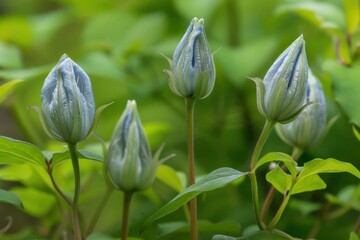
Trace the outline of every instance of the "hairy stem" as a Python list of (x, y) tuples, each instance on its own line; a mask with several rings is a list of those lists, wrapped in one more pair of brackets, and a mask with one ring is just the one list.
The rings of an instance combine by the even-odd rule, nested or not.
[[(194, 114), (195, 100), (190, 98), (185, 98), (186, 114), (187, 137), (188, 151), (188, 161), (189, 187), (195, 183), (195, 171), (194, 148)], [(190, 200), (190, 240), (198, 240), (197, 219), (197, 200), (195, 196), (194, 198)]]
[(78, 210), (78, 202), (80, 194), (80, 173), (78, 157), (77, 152), (77, 148), (76, 144), (70, 143), (68, 143), (68, 147), (70, 152), (72, 163), (75, 180), (75, 188), (72, 207), (72, 216), (75, 235), (75, 239), (78, 240), (82, 240), (79, 217)]
[(124, 192), (123, 208), (122, 227), (121, 236), (121, 240), (127, 240), (129, 221), (130, 213), (130, 209), (131, 201), (133, 194), (132, 192)]

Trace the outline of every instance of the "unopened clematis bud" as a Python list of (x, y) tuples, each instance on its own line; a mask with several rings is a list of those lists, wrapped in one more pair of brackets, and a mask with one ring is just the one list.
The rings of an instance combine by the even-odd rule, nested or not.
[(116, 127), (109, 145), (108, 153), (104, 163), (105, 174), (110, 183), (117, 189), (127, 192), (139, 191), (147, 188), (151, 186), (155, 178), (155, 174), (158, 166), (158, 156), (152, 157), (149, 143), (144, 130), (142, 126), (135, 102), (133, 99), (132, 101), (128, 101), (127, 105)]
[(215, 67), (212, 54), (209, 47), (204, 28), (204, 20), (195, 18), (191, 22), (185, 34), (178, 45), (174, 53), (172, 60), (167, 58), (170, 64), (171, 70), (165, 70), (169, 78), (169, 87), (174, 94), (187, 98), (198, 99), (206, 98), (211, 92), (215, 83)]
[(251, 79), (257, 84), (257, 102), (258, 108), (261, 114), (266, 117), (268, 121), (273, 122), (287, 123), (293, 120), (303, 111), (305, 107), (304, 103), (306, 95), (306, 89), (308, 74), (308, 66), (305, 49), (305, 43), (302, 34), (277, 58), (266, 74), (263, 80), (256, 78)]
[(41, 92), (42, 113), (44, 122), (48, 133), (57, 140), (70, 143), (76, 143), (84, 139), (90, 134), (95, 115), (95, 104), (90, 79), (83, 69), (73, 61), (66, 55), (64, 54), (58, 63), (50, 72), (46, 78), (43, 86)]
[(320, 83), (316, 77), (309, 70), (309, 75), (307, 89), (307, 96), (306, 101), (315, 103), (310, 105), (293, 121), (287, 124), (277, 124), (276, 127), (277, 132), (281, 139), (286, 143), (294, 147), (304, 150), (312, 148), (317, 145), (324, 134), (326, 126), (326, 102), (323, 90)]

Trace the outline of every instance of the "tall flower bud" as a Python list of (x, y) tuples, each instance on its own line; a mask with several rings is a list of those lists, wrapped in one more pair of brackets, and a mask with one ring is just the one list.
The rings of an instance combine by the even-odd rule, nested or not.
[(307, 89), (306, 93), (307, 95), (306, 101), (315, 103), (309, 106), (293, 121), (287, 124), (277, 124), (276, 127), (277, 132), (281, 139), (286, 143), (290, 145), (304, 150), (307, 149), (312, 148), (317, 145), (324, 134), (326, 126), (326, 103), (324, 93), (322, 89), (321, 85), (317, 78), (309, 70), (309, 75)]
[(298, 116), (304, 108), (304, 102), (306, 95), (306, 89), (308, 74), (308, 66), (305, 49), (305, 43), (302, 35), (294, 41), (275, 61), (266, 74), (263, 81), (259, 79), (253, 79), (257, 85), (257, 101), (259, 112), (269, 120), (267, 121), (285, 123), (290, 122)]
[(46, 78), (43, 86), (41, 92), (42, 113), (44, 118), (44, 122), (48, 133), (56, 139), (60, 141), (71, 143), (75, 143), (80, 141), (87, 137), (90, 133), (91, 128), (93, 124), (95, 115), (95, 104), (90, 79), (83, 69), (73, 61), (66, 55), (64, 54), (61, 58), (58, 63), (50, 72)]
[(152, 158), (152, 156), (148, 140), (140, 120), (135, 101), (133, 100), (128, 102), (126, 107), (116, 127), (109, 146), (108, 153), (104, 163), (105, 173), (106, 177), (115, 188), (123, 191), (130, 192), (139, 191), (148, 188), (153, 183), (158, 163), (156, 157)]
[(174, 52), (173, 59), (167, 58), (170, 64), (171, 70), (163, 70), (168, 74), (169, 80), (169, 87), (174, 94), (187, 98), (198, 99), (206, 98), (211, 92), (215, 83), (215, 67), (212, 55), (209, 47), (204, 28), (204, 20), (195, 18), (191, 22), (188, 28)]

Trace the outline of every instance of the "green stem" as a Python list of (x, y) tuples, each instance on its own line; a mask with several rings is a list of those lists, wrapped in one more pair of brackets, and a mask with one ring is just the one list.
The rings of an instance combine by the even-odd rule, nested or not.
[[(187, 135), (188, 153), (188, 165), (189, 171), (188, 169), (189, 179), (189, 187), (195, 183), (195, 171), (194, 148), (194, 114), (195, 100), (190, 98), (185, 98), (186, 114)], [(197, 219), (197, 200), (195, 196), (194, 198), (190, 200), (190, 240), (198, 240)]]
[(125, 240), (127, 239), (129, 222), (130, 210), (131, 201), (133, 194), (132, 192), (124, 192), (123, 208), (122, 227), (121, 236), (121, 240)]
[(290, 189), (286, 196), (283, 200), (279, 208), (274, 217), (269, 224), (267, 228), (268, 230), (272, 230), (278, 222), (280, 219), (288, 203), (291, 196), (291, 190), (293, 189)]
[[(264, 222), (267, 215), (269, 209), (273, 200), (275, 192), (275, 190), (274, 186), (271, 186), (268, 192), (265, 200), (263, 206), (261, 213), (261, 220)], [(291, 157), (292, 155), (293, 160), (296, 161), (299, 159), (303, 152), (303, 150), (299, 148), (295, 147), (294, 147), (293, 151)], [(283, 165), (282, 167), (283, 171), (285, 169), (285, 165)]]
[(264, 229), (266, 227), (265, 226), (261, 219), (260, 214), (259, 197), (258, 190), (257, 177), (256, 179), (255, 167), (259, 157), (264, 144), (266, 141), (271, 131), (275, 124), (275, 123), (267, 121), (266, 121), (264, 125), (263, 129), (258, 140), (254, 149), (250, 164), (250, 173), (249, 175), (251, 183), (251, 187), (253, 203), (254, 210), (257, 223), (260, 229)]
[(264, 144), (266, 141), (269, 135), (275, 124), (276, 123), (270, 122), (267, 119), (262, 130), (262, 131), (254, 149), (253, 154), (251, 159), (250, 168), (250, 172), (254, 172), (255, 171), (254, 169), (260, 154)]
[(75, 239), (78, 240), (82, 240), (78, 210), (78, 202), (80, 194), (80, 173), (78, 157), (77, 152), (77, 148), (76, 143), (68, 143), (68, 147), (69, 149), (72, 162), (73, 169), (75, 181), (75, 188), (72, 207), (72, 216), (75, 235)]
[(105, 193), (102, 198), (91, 220), (88, 228), (86, 232), (86, 235), (92, 233), (105, 207), (107, 202), (113, 191), (113, 189), (109, 186), (107, 186)]
[(53, 176), (53, 172), (51, 168), (48, 165), (48, 174), (52, 183), (52, 184), (54, 187), (56, 191), (65, 201), (69, 206), (72, 206), (72, 202), (64, 193), (57, 184)]

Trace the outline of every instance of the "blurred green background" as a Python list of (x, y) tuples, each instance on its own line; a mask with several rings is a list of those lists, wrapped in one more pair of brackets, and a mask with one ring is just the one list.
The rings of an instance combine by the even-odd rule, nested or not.
[[(255, 86), (247, 77), (263, 77), (273, 61), (300, 34), (304, 35), (310, 67), (322, 83), (326, 93), (329, 117), (341, 115), (321, 145), (301, 157), (300, 164), (315, 157), (331, 157), (351, 163), (360, 168), (360, 146), (352, 131), (352, 124), (360, 125), (360, 64), (358, 58), (358, 17), (354, 28), (347, 21), (349, 15), (342, 0), (305, 1), (263, 0), (72, 0), (0, 0), (0, 85), (15, 79), (22, 79), (0, 104), (0, 134), (33, 143), (43, 150), (66, 150), (64, 146), (49, 139), (41, 128), (36, 114), (26, 106), (40, 105), (40, 89), (47, 74), (65, 52), (85, 70), (91, 78), (97, 107), (114, 101), (102, 114), (97, 132), (107, 142), (110, 138), (114, 127), (128, 99), (136, 99), (141, 117), (154, 152), (162, 143), (166, 143), (164, 154), (176, 153), (176, 157), (166, 163), (171, 169), (164, 169), (164, 175), (178, 180), (157, 180), (152, 190), (136, 195), (129, 236), (138, 236), (144, 219), (175, 196), (179, 189), (169, 186), (171, 181), (180, 181), (187, 172), (184, 100), (172, 94), (168, 88), (166, 75), (162, 71), (169, 66), (161, 53), (171, 57), (174, 50), (193, 17), (204, 18), (206, 32), (215, 60), (217, 75), (214, 91), (208, 98), (197, 102), (196, 109), (195, 151), (197, 175), (201, 176), (217, 168), (226, 166), (247, 171), (252, 150), (265, 120), (257, 111)], [(68, 228), (69, 223), (61, 219), (61, 211), (66, 211), (66, 206), (56, 198), (40, 171), (23, 164), (5, 166), (0, 169), (0, 188), (13, 190), (23, 199), (25, 211), (0, 203), (0, 228), (6, 224), (5, 216), (13, 216), (13, 223), (4, 239), (27, 239), (31, 237), (62, 238), (62, 229)], [(200, 239), (209, 239), (216, 233), (239, 236), (255, 222), (251, 206), (250, 184), (247, 179), (239, 185), (232, 185), (199, 197), (199, 218), (216, 224), (204, 223)], [(286, 211), (278, 227), (296, 237), (306, 238), (327, 202), (326, 193), (337, 194), (349, 186), (359, 184), (357, 178), (344, 174), (323, 176), (328, 185), (327, 190), (298, 195)], [(105, 189), (100, 162), (81, 161), (83, 184), (81, 204), (82, 219), (85, 226)], [(145, 239), (187, 239), (187, 232), (182, 227), (186, 219), (183, 211), (179, 210), (149, 227), (140, 235)], [(318, 239), (346, 239), (356, 221), (360, 208), (360, 201), (358, 195), (351, 210), (340, 218), (322, 223)], [(114, 193), (94, 230), (117, 238), (120, 232), (122, 193)], [(58, 167), (55, 174), (60, 185), (71, 194), (72, 178), (69, 163), (65, 162)], [(282, 143), (273, 131), (263, 152), (276, 151), (291, 152), (291, 148)], [(99, 150), (97, 138), (90, 138), (79, 147)], [(260, 179), (261, 200), (268, 187), (265, 178)], [(358, 4), (349, 9), (359, 11)]]

